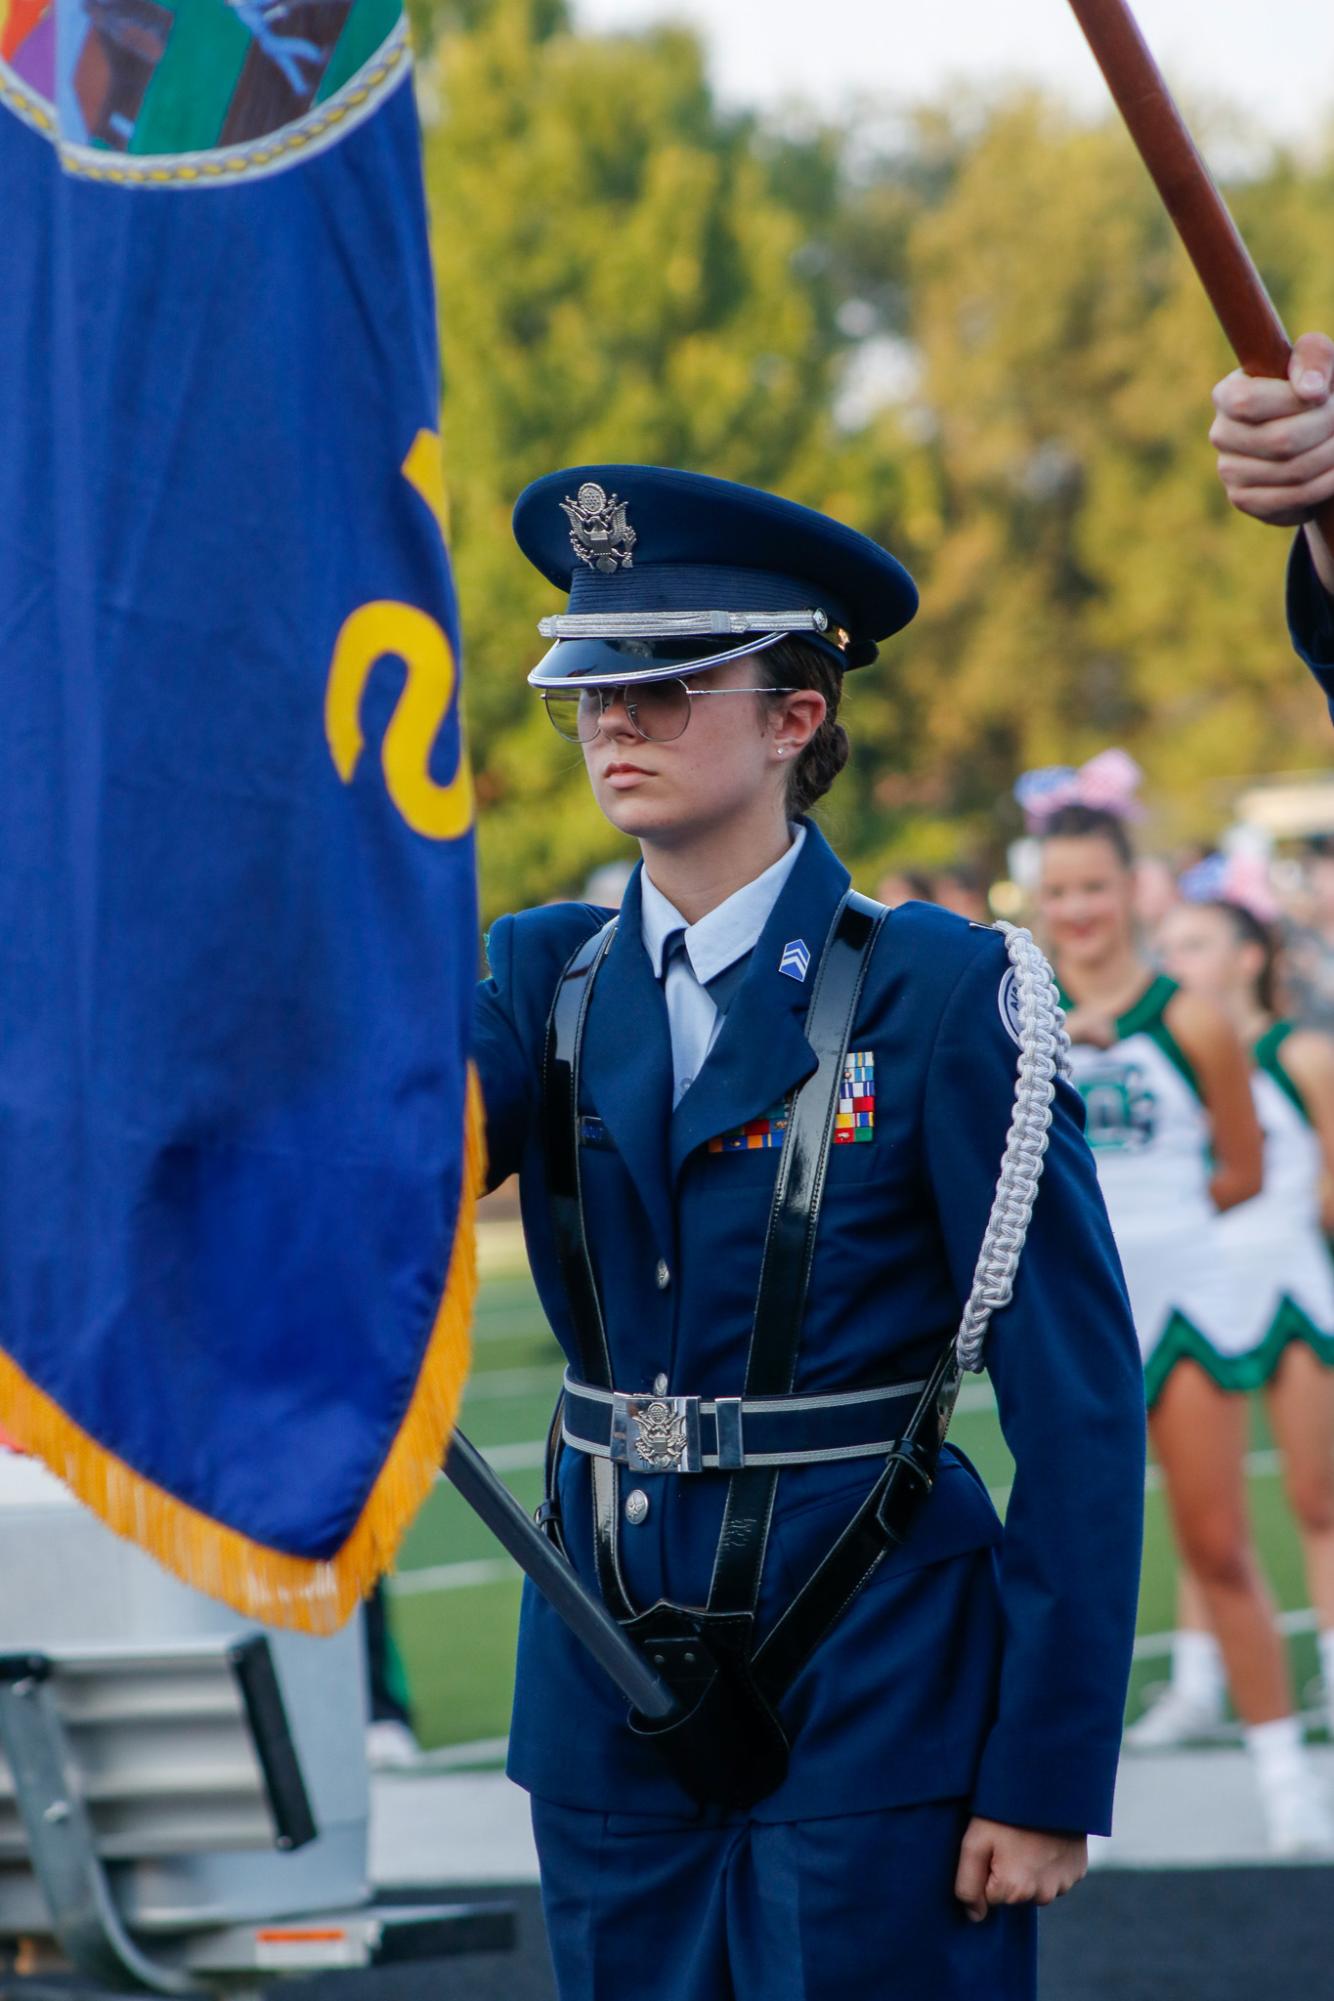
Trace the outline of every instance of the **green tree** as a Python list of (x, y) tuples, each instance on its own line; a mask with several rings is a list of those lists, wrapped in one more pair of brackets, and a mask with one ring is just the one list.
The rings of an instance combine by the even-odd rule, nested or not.
[[(1280, 608), (1285, 539), (1247, 526), (1226, 507), (1206, 442), (1209, 386), (1232, 362), (1199, 286), (1120, 125), (1079, 126), (1034, 97), (992, 109), (939, 199), (922, 207), (909, 225), (910, 337), (922, 369), (914, 408), (920, 446), (908, 548), (924, 583), (924, 613), (901, 647), (902, 673), (923, 731), (914, 748), (956, 839), (993, 847), (1014, 823), (1005, 803), (1015, 771), (1033, 764), (1078, 760), (1110, 742), (1124, 743), (1144, 765), (1164, 838), (1215, 832), (1230, 779), (1310, 760), (1323, 749), (1316, 703), (1287, 646)], [(1240, 191), (1243, 221), (1253, 221), (1256, 248), (1297, 321), (1331, 319), (1331, 299), (1314, 243), (1328, 213), (1328, 180), (1281, 159)], [(930, 817), (900, 837), (909, 850), (940, 835)]]
[(576, 35), (547, 0), (496, 0), (469, 24), (447, 26), (427, 66), (426, 96), (440, 105), (425, 148), (442, 321), (445, 446), (453, 509), (452, 543), (466, 620), (468, 714), (482, 810), (484, 899), (488, 910), (576, 887), (589, 866), (619, 849), (588, 798), (579, 755), (553, 735), (523, 679), (541, 646), (534, 628), (554, 596), (517, 553), (508, 528), (512, 500), (527, 480), (558, 465), (601, 458), (682, 464), (780, 489), (814, 504), (838, 504), (843, 446), (831, 414), (847, 337), (839, 328), (827, 247), (841, 187), (831, 140), (784, 140), (718, 110), (706, 84), (697, 40), (674, 29), (634, 38)]
[[(528, 479), (562, 464), (605, 458), (681, 464), (772, 487), (854, 523), (903, 557), (923, 587), (919, 620), (846, 689), (853, 762), (823, 811), (835, 838), (869, 885), (885, 863), (1000, 852), (1017, 825), (1009, 794), (1017, 771), (1123, 742), (1145, 766), (1164, 838), (1211, 835), (1238, 778), (1310, 761), (1324, 750), (1320, 709), (1286, 645), (1280, 608), (1285, 539), (1248, 526), (1226, 508), (1207, 444), (1208, 389), (1230, 358), (1190, 269), (1119, 123), (1079, 124), (1037, 95), (926, 106), (898, 121), (796, 132), (722, 112), (708, 89), (700, 43), (681, 29), (602, 37), (574, 31), (563, 0), (420, 0), (427, 171), (441, 307), (446, 455), (466, 640), (468, 717), (481, 806), (486, 911), (576, 890), (590, 866), (624, 849), (591, 805), (578, 753), (551, 732), (523, 677), (542, 647), (535, 623), (557, 600), (515, 550), (508, 523), (513, 499)], [(1334, 323), (1324, 247), (1334, 171), (1277, 154), (1234, 191), (1242, 221), (1293, 324)]]

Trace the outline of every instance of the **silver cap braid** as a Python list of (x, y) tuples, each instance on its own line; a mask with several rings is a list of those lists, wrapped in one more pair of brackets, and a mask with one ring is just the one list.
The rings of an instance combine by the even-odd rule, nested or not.
[(957, 1355), (960, 1367), (976, 1373), (983, 1368), (985, 1338), (992, 1315), (1009, 1303), (1031, 1219), (1048, 1144), (1057, 1076), (1069, 1076), (1069, 1042), (1051, 968), (1027, 930), (1002, 922), (995, 926), (1004, 938), (1016, 985), (1020, 1049), (1013, 1113), (993, 1204), (957, 1336)]

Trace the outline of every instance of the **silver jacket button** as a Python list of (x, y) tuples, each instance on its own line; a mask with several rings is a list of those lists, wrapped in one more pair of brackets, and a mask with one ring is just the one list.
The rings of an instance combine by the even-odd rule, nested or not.
[(641, 1525), (648, 1517), (650, 1506), (648, 1497), (642, 1489), (634, 1489), (627, 1496), (624, 1507), (625, 1520), (632, 1526)]
[(665, 1290), (670, 1285), (671, 1279), (670, 1268), (665, 1260), (661, 1259), (657, 1263), (655, 1275), (656, 1284), (659, 1290)]
[(664, 1372), (660, 1372), (654, 1379), (653, 1392), (655, 1396), (661, 1397), (667, 1394), (669, 1383), (668, 1375)]

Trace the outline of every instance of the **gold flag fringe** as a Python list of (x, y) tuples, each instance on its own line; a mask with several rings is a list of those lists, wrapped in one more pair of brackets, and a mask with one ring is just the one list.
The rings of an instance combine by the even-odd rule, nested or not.
[(257, 1543), (191, 1507), (127, 1466), (86, 1433), (9, 1358), (0, 1352), (0, 1418), (20, 1446), (40, 1459), (111, 1529), (142, 1547), (187, 1584), (266, 1624), (326, 1635), (340, 1627), (391, 1565), (406, 1529), (433, 1485), (452, 1434), (470, 1365), (472, 1314), (476, 1289), (475, 1207), (486, 1176), (483, 1111), (477, 1076), (470, 1066), (466, 1095), (464, 1159), (460, 1200), (446, 1284), (410, 1405), (355, 1527), (340, 1550), (326, 1562), (298, 1558)]

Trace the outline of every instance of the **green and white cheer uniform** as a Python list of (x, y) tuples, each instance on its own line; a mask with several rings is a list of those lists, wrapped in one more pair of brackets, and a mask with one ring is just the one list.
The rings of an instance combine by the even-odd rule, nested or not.
[(1161, 975), (1115, 1024), (1116, 1040), (1108, 1050), (1077, 1043), (1071, 1053), (1073, 1079), (1085, 1102), (1088, 1138), (1122, 1262), (1145, 1369), (1147, 1400), (1153, 1404), (1175, 1362), (1188, 1355), (1200, 1361), (1216, 1376), (1236, 1321), (1229, 1302), (1230, 1279), (1208, 1184), (1211, 1175), (1209, 1125), (1191, 1064), (1165, 1022), (1165, 1010), (1179, 988)]
[(1334, 1271), (1320, 1226), (1319, 1193), (1323, 1161), (1320, 1143), (1297, 1085), (1282, 1064), (1281, 1051), (1293, 1025), (1279, 1021), (1254, 1046), (1253, 1094), (1264, 1137), (1264, 1186), (1259, 1196), (1218, 1216), (1215, 1228), (1229, 1268), (1229, 1312), (1226, 1351), (1218, 1356), (1213, 1372), (1227, 1388), (1255, 1388), (1271, 1378), (1289, 1341), (1304, 1340), (1327, 1365), (1334, 1366)]

